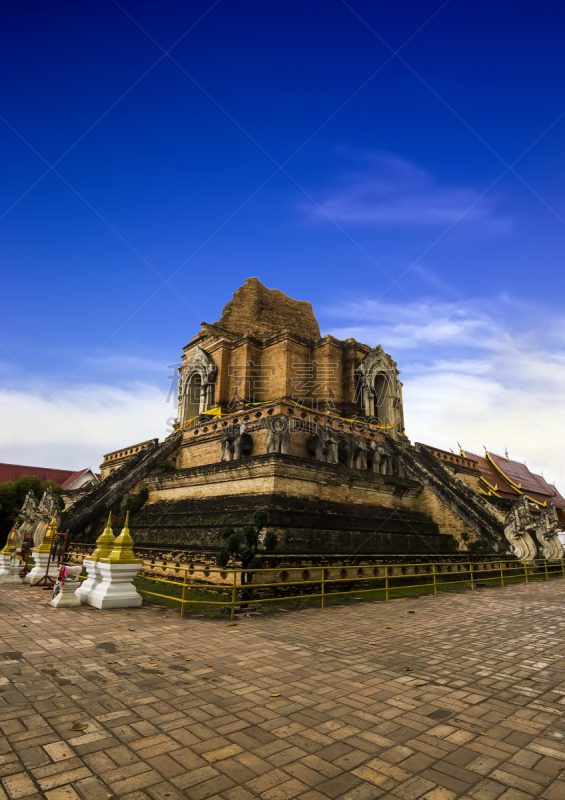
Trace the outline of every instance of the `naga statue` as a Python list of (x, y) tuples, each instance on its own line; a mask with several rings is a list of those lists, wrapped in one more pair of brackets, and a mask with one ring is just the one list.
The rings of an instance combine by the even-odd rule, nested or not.
[(533, 520), (526, 496), (522, 495), (512, 506), (505, 519), (504, 526), (504, 534), (511, 546), (512, 553), (521, 561), (532, 561), (536, 558), (537, 552), (536, 545), (534, 539), (536, 531), (536, 526)]
[(60, 502), (53, 492), (52, 488), (49, 485), (45, 490), (39, 503), (35, 520), (35, 525), (33, 535), (34, 546), (38, 547), (43, 541), (47, 528), (56, 514), (58, 517), (57, 522), (59, 522), (61, 507)]
[(18, 513), (18, 518), (22, 520), (19, 530), (20, 535), (25, 539), (27, 534), (29, 534), (34, 530), (36, 519), (38, 506), (38, 502), (31, 488), (27, 493), (22, 507)]
[(558, 560), (564, 558), (564, 549), (562, 544), (557, 535), (562, 530), (562, 526), (553, 503), (548, 502), (547, 507), (542, 510), (535, 525), (535, 535), (539, 544), (543, 558), (549, 560)]

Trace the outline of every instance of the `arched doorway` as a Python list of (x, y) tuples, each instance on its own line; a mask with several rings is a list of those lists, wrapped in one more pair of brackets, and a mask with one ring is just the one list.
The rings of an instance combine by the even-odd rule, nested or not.
[(182, 400), (182, 407), (181, 424), (185, 423), (189, 420), (201, 413), (203, 401), (202, 382), (202, 376), (197, 372), (193, 372), (184, 384), (184, 390)]
[(391, 416), (391, 397), (390, 376), (386, 373), (380, 372), (375, 375), (374, 388), (374, 414), (377, 418), (380, 425), (388, 425), (392, 424)]

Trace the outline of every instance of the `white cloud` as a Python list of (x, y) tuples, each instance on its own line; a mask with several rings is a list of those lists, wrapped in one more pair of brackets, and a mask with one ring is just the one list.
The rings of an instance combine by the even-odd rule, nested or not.
[(447, 346), (491, 347), (494, 340), (506, 335), (485, 307), (473, 302), (439, 302), (432, 300), (424, 300), (404, 304), (388, 302), (384, 299), (374, 302), (367, 300), (361, 303), (346, 303), (340, 306), (327, 309), (328, 316), (345, 318), (352, 321), (348, 326), (331, 330), (337, 338), (353, 337), (362, 342), (374, 342), (376, 337), (387, 338), (382, 343), (384, 348), (405, 349), (420, 348), (424, 345)]
[(156, 437), (163, 438), (167, 433), (167, 419), (176, 415), (172, 402), (166, 403), (166, 392), (146, 383), (133, 383), (126, 389), (103, 384), (85, 384), (64, 389), (47, 403), (44, 396), (32, 390), (0, 390), (0, 403), (3, 410), (0, 420), (0, 460), (4, 462), (75, 470), (88, 467), (98, 470), (104, 454), (124, 446)]
[[(527, 306), (507, 297), (478, 302), (452, 303), (425, 301), (405, 304), (367, 303), (346, 305), (329, 310), (332, 316), (357, 320), (353, 325), (330, 330), (338, 338), (352, 336), (373, 346), (379, 343), (397, 362), (402, 374), (406, 430), (411, 439), (447, 449), (456, 449), (458, 441), (471, 452), (483, 453), (483, 443), (489, 450), (503, 454), (507, 446), (511, 457), (526, 462), (532, 471), (541, 472), (565, 494), (565, 340), (562, 321), (554, 318), (547, 310)], [(537, 325), (531, 326), (525, 322), (536, 320)]]
[(340, 223), (359, 226), (446, 227), (459, 220), (463, 223), (480, 223), (482, 228), (498, 232), (507, 232), (511, 226), (511, 220), (500, 215), (490, 194), (481, 197), (483, 191), (470, 186), (456, 186), (439, 184), (431, 174), (407, 159), (386, 152), (353, 152), (342, 148), (341, 155), (354, 159), (358, 165), (355, 170), (343, 173), (338, 180), (336, 187), (328, 191), (319, 198), (321, 208), (311, 204), (301, 206), (308, 219), (315, 221), (323, 221), (328, 219), (327, 215)]

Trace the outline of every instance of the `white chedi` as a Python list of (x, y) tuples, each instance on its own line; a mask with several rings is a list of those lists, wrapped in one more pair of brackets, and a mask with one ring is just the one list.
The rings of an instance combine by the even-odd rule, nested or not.
[(134, 607), (142, 606), (142, 598), (133, 584), (133, 580), (139, 571), (143, 563), (143, 559), (137, 559), (133, 551), (133, 541), (129, 532), (129, 511), (122, 532), (115, 540), (113, 547), (109, 555), (96, 560), (96, 569), (98, 573), (95, 577), (94, 588), (87, 594), (86, 603), (100, 609)]

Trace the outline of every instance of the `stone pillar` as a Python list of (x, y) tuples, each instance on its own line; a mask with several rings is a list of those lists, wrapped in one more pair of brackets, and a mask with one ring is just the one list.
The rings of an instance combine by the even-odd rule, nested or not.
[(53, 540), (53, 536), (57, 531), (57, 519), (55, 514), (50, 525), (49, 525), (44, 539), (40, 546), (36, 550), (32, 550), (32, 554), (35, 564), (31, 571), (25, 577), (25, 582), (34, 585), (47, 575), (55, 581), (58, 576), (59, 568), (57, 563), (49, 563), (51, 547)]
[(97, 547), (88, 559), (83, 560), (83, 565), (87, 571), (87, 578), (76, 591), (76, 594), (81, 603), (87, 603), (88, 596), (95, 588), (101, 580), (99, 565), (99, 559), (108, 557), (111, 553), (116, 539), (113, 534), (111, 523), (111, 512), (110, 512), (106, 528), (96, 542)]
[(128, 526), (129, 516), (128, 512), (123, 530), (115, 541), (114, 547), (109, 556), (99, 560), (97, 566), (100, 572), (100, 581), (88, 595), (86, 601), (90, 605), (101, 609), (112, 608), (135, 607), (141, 606), (143, 600), (133, 585), (133, 581), (143, 563), (142, 559), (136, 559), (133, 550), (133, 541), (130, 535)]
[(374, 396), (367, 382), (364, 384), (363, 389), (364, 410), (367, 417), (372, 417), (375, 415), (374, 400)]
[(10, 532), (5, 546), (0, 552), (0, 584), (4, 584), (21, 585), (22, 583), (19, 573), (22, 567), (17, 564), (15, 534), (17, 530), (17, 523)]

